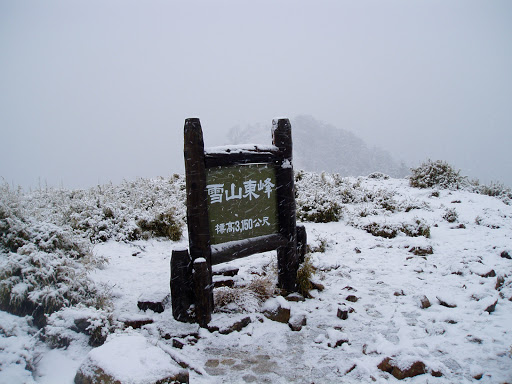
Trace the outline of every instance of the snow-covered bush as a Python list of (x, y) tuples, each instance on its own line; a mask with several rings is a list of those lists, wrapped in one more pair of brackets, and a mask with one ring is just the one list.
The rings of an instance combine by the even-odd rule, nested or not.
[(306, 255), (303, 263), (299, 267), (297, 274), (297, 283), (299, 291), (305, 297), (309, 296), (309, 292), (312, 288), (311, 279), (314, 272), (314, 268), (311, 259), (311, 255)]
[(155, 237), (165, 237), (175, 241), (180, 241), (182, 234), (182, 230), (181, 225), (177, 222), (174, 208), (172, 208), (167, 211), (159, 214), (157, 216), (150, 219), (141, 219), (137, 221), (137, 224), (142, 231), (142, 235), (144, 238)]
[(440, 160), (434, 161), (429, 159), (418, 167), (411, 169), (412, 173), (409, 180), (411, 186), (419, 188), (428, 188), (437, 187), (447, 189), (460, 189), (468, 185), (467, 178), (460, 176), (460, 171), (456, 170), (446, 162)]
[[(512, 189), (498, 182), (494, 182), (489, 185), (480, 185), (479, 180), (473, 180), (469, 181), (467, 177), (460, 175), (460, 170), (456, 170), (446, 162), (438, 160), (436, 161), (427, 160), (426, 162), (421, 164), (418, 168), (411, 169), (412, 173), (408, 181), (412, 187), (423, 188), (430, 188), (435, 187), (443, 189), (462, 189), (476, 193), (490, 196), (498, 198), (508, 205), (512, 204)], [(431, 196), (439, 197), (439, 191), (434, 191)]]
[(452, 223), (456, 222), (458, 219), (458, 215), (457, 211), (453, 208), (446, 210), (444, 215), (443, 216), (443, 220), (444, 218), (447, 222)]
[(430, 227), (422, 220), (418, 219), (411, 223), (402, 223), (398, 224), (386, 223), (382, 223), (374, 222), (367, 224), (361, 226), (363, 229), (374, 236), (386, 238), (390, 239), (396, 237), (401, 233), (409, 237), (418, 237), (422, 236), (428, 238), (430, 237)]
[(46, 316), (64, 307), (79, 303), (94, 306), (104, 298), (87, 276), (87, 268), (102, 262), (91, 254), (88, 242), (77, 236), (68, 228), (61, 228), (51, 223), (35, 221), (33, 217), (25, 218), (21, 213), (19, 201), (7, 187), (3, 186), (0, 204), (0, 309), (18, 315), (32, 315), (35, 325), (42, 327), (46, 321)]
[(36, 383), (32, 374), (35, 370), (37, 362), (40, 358), (41, 349), (39, 348), (40, 342), (37, 336), (37, 329), (31, 326), (31, 316), (23, 317), (14, 316), (5, 312), (0, 311), (0, 381), (3, 383), (24, 383), (29, 384)]
[(300, 171), (295, 175), (297, 219), (301, 221), (319, 222), (323, 223), (339, 221), (342, 215), (342, 207), (339, 200), (341, 200), (342, 181), (339, 175), (335, 174), (327, 176), (326, 173), (318, 174)]
[(496, 197), (503, 201), (506, 205), (511, 205), (512, 201), (512, 189), (508, 187), (501, 183), (494, 182), (489, 185), (479, 185), (478, 182), (473, 182), (474, 186), (475, 192), (485, 195)]
[(95, 347), (103, 344), (108, 336), (118, 325), (107, 310), (93, 308), (79, 304), (75, 306), (62, 308), (48, 317), (47, 324), (44, 329), (44, 337), (46, 342), (53, 347), (68, 347), (74, 341), (83, 341)]
[(262, 304), (268, 299), (276, 295), (279, 291), (276, 286), (277, 274), (277, 270), (271, 269), (263, 272), (262, 276), (257, 276), (252, 279), (246, 284), (240, 285), (232, 288), (228, 287), (221, 287), (214, 290), (215, 312), (239, 313), (253, 313), (259, 310)]
[(390, 176), (380, 172), (374, 172), (366, 176), (370, 179), (387, 180), (391, 177)]
[(174, 240), (181, 238), (185, 220), (185, 189), (184, 178), (175, 174), (172, 178), (144, 179), (139, 179), (130, 182), (126, 181), (117, 186), (107, 184), (84, 190), (66, 190), (46, 189), (20, 195), (18, 202), (19, 207), (25, 211), (27, 215), (42, 221), (50, 222), (61, 227), (69, 227), (76, 233), (94, 243), (102, 242), (112, 239), (118, 241), (131, 241), (143, 238), (164, 237)]

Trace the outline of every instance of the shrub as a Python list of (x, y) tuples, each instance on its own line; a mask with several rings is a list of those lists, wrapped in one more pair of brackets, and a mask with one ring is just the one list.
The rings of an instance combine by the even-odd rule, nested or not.
[(303, 296), (308, 297), (309, 295), (309, 291), (312, 289), (311, 278), (314, 272), (314, 268), (312, 264), (310, 255), (306, 255), (304, 262), (300, 265), (297, 274), (297, 282), (299, 291)]
[(342, 208), (337, 202), (320, 199), (316, 199), (309, 204), (306, 203), (301, 205), (297, 213), (297, 218), (302, 221), (306, 221), (320, 223), (336, 222), (340, 220), (342, 212)]
[(3, 195), (0, 224), (0, 309), (20, 316), (33, 315), (35, 325), (42, 327), (46, 321), (46, 316), (64, 307), (80, 303), (95, 306), (102, 295), (87, 276), (87, 266), (102, 261), (97, 259), (90, 253), (89, 244), (69, 230), (61, 228), (53, 224), (25, 219), (17, 208), (17, 203)]
[(389, 238), (387, 239), (395, 238), (399, 232), (396, 226), (385, 224), (373, 222), (364, 226), (363, 225), (363, 229), (374, 236), (378, 237)]
[(296, 182), (295, 186), (297, 210), (296, 214), (298, 220), (314, 222), (320, 223), (335, 222), (340, 220), (342, 216), (342, 206), (340, 200), (343, 188), (343, 183), (338, 174), (328, 175), (324, 173), (320, 174), (299, 171), (295, 176)]
[(102, 345), (105, 341), (108, 335), (113, 332), (117, 325), (108, 311), (84, 306), (85, 305), (79, 304), (78, 305), (64, 308), (52, 314), (48, 317), (47, 324), (44, 329), (44, 339), (50, 346), (60, 348), (69, 346), (73, 341), (83, 339), (87, 340), (89, 345), (96, 347)]
[(370, 174), (367, 177), (371, 179), (388, 180), (390, 177), (387, 175), (383, 173), (379, 172), (374, 172)]
[(491, 184), (487, 186), (485, 185), (479, 186), (478, 183), (474, 183), (476, 192), (481, 194), (499, 198), (507, 205), (511, 205), (512, 199), (512, 190), (508, 187), (501, 183), (491, 183)]
[(412, 223), (393, 224), (385, 223), (381, 223), (373, 222), (369, 224), (363, 225), (362, 228), (374, 236), (386, 238), (390, 239), (395, 238), (398, 234), (402, 233), (409, 237), (418, 237), (423, 236), (430, 239), (430, 227), (426, 223), (421, 220), (417, 219)]
[(460, 176), (460, 171), (455, 170), (452, 166), (445, 162), (440, 160), (432, 161), (430, 159), (423, 163), (417, 168), (411, 168), (412, 174), (409, 180), (411, 186), (419, 188), (429, 188), (436, 187), (448, 189), (458, 189), (467, 185), (467, 181), (465, 177)]
[(256, 295), (245, 287), (237, 287), (233, 288), (227, 287), (220, 287), (214, 290), (214, 303), (215, 301), (214, 311), (224, 313), (253, 313), (259, 310), (261, 304), (260, 301)]
[(171, 240), (176, 241), (180, 241), (182, 234), (182, 229), (180, 225), (175, 218), (175, 209), (170, 209), (167, 211), (159, 214), (151, 220), (141, 219), (136, 223), (146, 235), (147, 238), (152, 237), (165, 237)]
[(456, 222), (458, 219), (458, 215), (457, 211), (453, 208), (449, 209), (448, 208), (443, 216), (443, 220), (444, 218), (447, 222), (452, 223)]
[(403, 232), (406, 236), (413, 237), (418, 237), (422, 236), (430, 239), (430, 226), (426, 224), (423, 220), (417, 219), (412, 223), (403, 223), (400, 228), (401, 232)]

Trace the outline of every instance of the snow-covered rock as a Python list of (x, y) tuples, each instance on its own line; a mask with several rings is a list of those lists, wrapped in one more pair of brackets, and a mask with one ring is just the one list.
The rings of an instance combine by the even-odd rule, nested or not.
[(103, 346), (91, 350), (80, 367), (75, 378), (75, 384), (111, 383), (136, 384), (150, 384), (170, 382), (189, 383), (188, 371), (184, 370), (166, 353), (161, 349), (149, 342), (147, 338), (137, 334), (113, 335)]

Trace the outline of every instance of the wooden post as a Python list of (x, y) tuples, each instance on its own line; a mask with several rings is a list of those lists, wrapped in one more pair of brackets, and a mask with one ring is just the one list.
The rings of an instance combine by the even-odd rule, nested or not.
[(211, 314), (213, 310), (213, 300), (210, 304), (209, 295), (213, 288), (213, 285), (211, 281), (212, 277), (211, 266), (209, 269), (207, 262), (204, 258), (199, 258), (194, 261), (193, 266), (194, 271), (193, 274), (193, 281), (195, 297), (195, 308), (196, 320), (201, 327), (206, 327), (211, 320)]
[[(195, 296), (196, 304), (196, 310), (202, 313), (206, 311), (210, 311), (206, 317), (209, 317), (213, 308), (213, 288), (211, 270), (211, 256), (206, 187), (206, 175), (203, 134), (200, 122), (198, 118), (190, 118), (185, 120), (184, 133), (184, 149), (186, 180), (187, 204), (187, 223), (188, 227), (190, 255), (193, 261), (199, 258), (204, 258), (209, 272), (205, 289), (200, 291), (200, 295), (205, 295), (205, 298)], [(205, 308), (197, 308), (202, 303), (208, 303)]]
[(192, 262), (187, 248), (180, 250), (173, 250), (172, 253), (170, 265), (171, 279), (170, 283), (172, 311), (174, 318), (179, 321), (186, 322), (192, 322), (192, 317), (190, 316), (189, 309), (194, 302), (194, 296), (192, 280)]
[(298, 265), (296, 223), (296, 212), (294, 190), (294, 178), (292, 162), (292, 146), (291, 125), (288, 119), (273, 120), (273, 143), (279, 150), (282, 155), (282, 158), (276, 168), (277, 197), (278, 201), (280, 232), (287, 240), (288, 244), (277, 249), (278, 261), (278, 283), (279, 287), (287, 292), (293, 292), (297, 291), (297, 275)]

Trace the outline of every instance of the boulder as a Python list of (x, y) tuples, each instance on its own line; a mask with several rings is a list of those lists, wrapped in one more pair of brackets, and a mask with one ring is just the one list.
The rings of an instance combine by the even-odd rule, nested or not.
[(455, 308), (457, 307), (456, 303), (453, 302), (447, 298), (441, 298), (438, 296), (435, 297), (438, 299), (440, 305), (449, 308)]
[(312, 288), (312, 289), (320, 291), (320, 292), (324, 290), (325, 288), (325, 286), (317, 281), (311, 280), (310, 281)]
[(393, 359), (388, 357), (383, 360), (377, 367), (381, 370), (387, 372), (393, 375), (397, 380), (402, 380), (406, 378), (413, 377), (423, 374), (427, 372), (425, 364), (423, 362), (419, 361), (414, 362), (406, 368), (400, 367)]
[(431, 304), (428, 298), (424, 295), (420, 298), (420, 308), (422, 309), (426, 309), (430, 307), (431, 305)]
[(489, 272), (480, 274), (478, 275), (484, 278), (495, 277), (496, 277), (496, 273), (494, 269), (491, 269)]
[(305, 301), (305, 300), (304, 296), (299, 293), (295, 292), (292, 293), (286, 296), (286, 300), (292, 302), (301, 302)]
[(161, 313), (164, 312), (166, 304), (169, 302), (169, 294), (166, 292), (156, 292), (148, 294), (147, 293), (139, 297), (137, 305), (140, 310), (144, 311), (151, 310), (157, 313)]
[(239, 268), (228, 266), (219, 266), (215, 265), (217, 266), (213, 266), (213, 276), (220, 276), (233, 277), (237, 275), (239, 271)]
[(235, 283), (233, 279), (229, 277), (221, 276), (213, 276), (214, 289), (215, 288), (226, 287), (233, 288)]
[(74, 380), (74, 384), (94, 384), (98, 383), (111, 384), (129, 383), (140, 384), (156, 383), (160, 384), (169, 383), (189, 383), (189, 376), (188, 371), (184, 370), (164, 351), (148, 342), (146, 338), (137, 334), (112, 335), (103, 346), (91, 350), (78, 370)]
[(291, 317), (288, 323), (289, 326), (292, 331), (300, 331), (304, 325), (305, 326), (307, 323), (307, 319), (305, 314), (298, 314)]
[(290, 305), (282, 296), (278, 296), (278, 297), (267, 300), (264, 304), (262, 308), (262, 312), (264, 316), (271, 320), (287, 324), (290, 319)]
[(357, 296), (353, 295), (348, 295), (345, 300), (350, 301), (348, 302), (352, 302), (354, 303), (358, 301), (360, 299)]
[(498, 300), (497, 300), (492, 304), (490, 305), (484, 310), (490, 314), (494, 312), (496, 308), (496, 306), (498, 302)]
[(349, 313), (352, 313), (356, 311), (353, 308), (349, 307), (344, 304), (341, 305), (343, 306), (338, 307), (337, 313), (337, 317), (341, 319), (342, 320), (347, 320), (348, 318)]
[(226, 314), (222, 314), (222, 315), (214, 317), (208, 325), (208, 330), (211, 332), (218, 332), (225, 335), (236, 331), (238, 332), (240, 331), (251, 323), (251, 320), (249, 316), (231, 316)]

